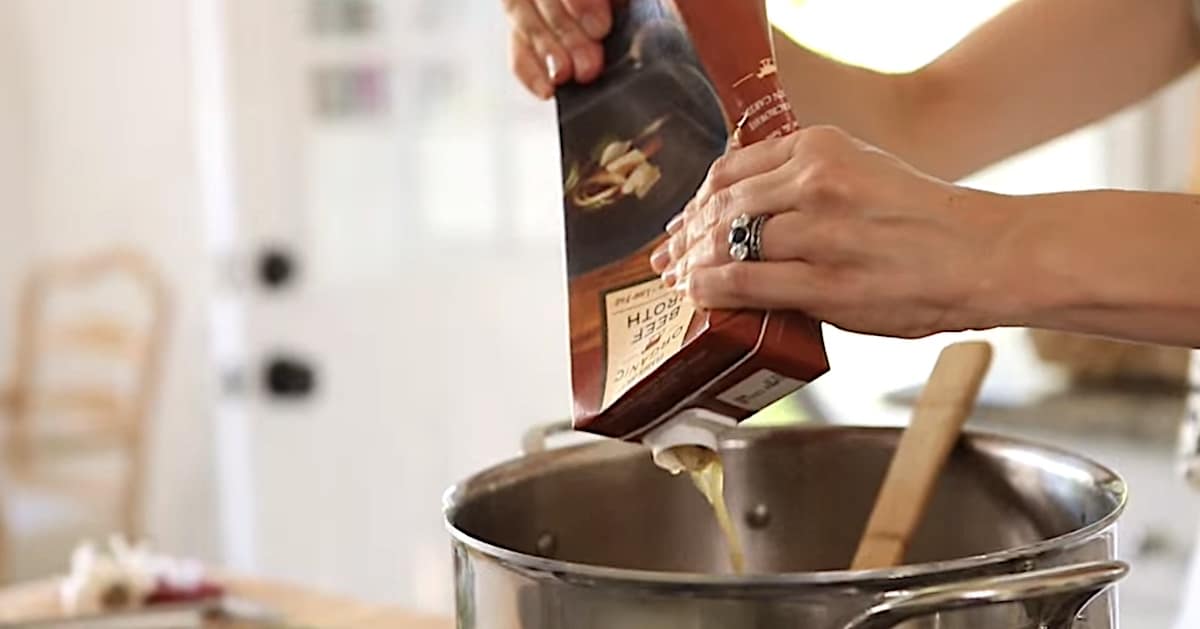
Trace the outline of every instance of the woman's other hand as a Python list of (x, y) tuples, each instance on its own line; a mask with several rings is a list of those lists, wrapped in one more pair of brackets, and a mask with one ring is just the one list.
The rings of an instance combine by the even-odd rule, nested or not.
[(608, 33), (612, 25), (611, 0), (501, 0), (512, 25), (510, 36), (510, 61), (513, 72), (529, 91), (540, 98), (547, 99), (552, 96), (555, 87), (569, 81), (590, 82), (600, 74), (604, 61), (601, 41)]
[[(687, 210), (668, 226), (672, 238), (655, 252), (651, 262), (669, 284), (686, 293), (702, 308), (794, 309), (852, 331), (903, 337), (919, 337), (938, 332), (988, 327), (996, 324), (979, 300), (1000, 272), (995, 253), (1005, 242), (1005, 212), (997, 211), (993, 202), (998, 196), (949, 184), (918, 172), (904, 162), (833, 127), (810, 127), (790, 136), (732, 150), (716, 162)], [(761, 232), (763, 261), (736, 262), (729, 254), (730, 222), (739, 215), (770, 215)]]

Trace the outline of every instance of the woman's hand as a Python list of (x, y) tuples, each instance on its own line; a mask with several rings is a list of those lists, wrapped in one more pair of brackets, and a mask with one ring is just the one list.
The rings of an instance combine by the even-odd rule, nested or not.
[[(730, 151), (715, 163), (691, 204), (667, 227), (672, 236), (652, 257), (652, 264), (668, 283), (685, 292), (702, 308), (796, 309), (851, 331), (906, 337), (997, 325), (990, 305), (981, 303), (1002, 270), (994, 255), (1006, 239), (1006, 213), (995, 209), (998, 196), (955, 186), (925, 175), (892, 156), (830, 127), (812, 127), (787, 137)], [(763, 261), (734, 262), (729, 255), (730, 221), (741, 215), (770, 215), (762, 231)]]
[(595, 79), (601, 72), (604, 60), (600, 40), (609, 32), (612, 23), (611, 0), (501, 0), (512, 25), (510, 40), (510, 61), (513, 72), (532, 93), (541, 98), (548, 99), (553, 95), (554, 87), (572, 80), (587, 82)]

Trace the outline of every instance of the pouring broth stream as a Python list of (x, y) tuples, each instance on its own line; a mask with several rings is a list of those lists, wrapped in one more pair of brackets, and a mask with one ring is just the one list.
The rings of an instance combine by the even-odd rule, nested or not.
[(745, 570), (745, 558), (743, 545), (732, 520), (724, 498), (724, 469), (719, 454), (706, 448), (693, 446), (683, 446), (676, 449), (675, 454), (687, 472), (695, 486), (710, 505), (725, 540), (731, 567), (735, 574), (743, 574)]

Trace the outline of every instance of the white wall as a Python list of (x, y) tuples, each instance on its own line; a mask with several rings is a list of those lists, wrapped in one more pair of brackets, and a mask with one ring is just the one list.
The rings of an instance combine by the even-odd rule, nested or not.
[[(148, 519), (151, 533), (165, 549), (208, 557), (215, 553), (211, 451), (210, 370), (207, 358), (205, 297), (210, 273), (205, 254), (193, 142), (188, 7), (185, 0), (106, 0), (97, 3), (68, 0), (5, 0), (0, 21), (0, 147), (5, 144), (6, 41), (25, 41), (23, 65), (26, 89), (17, 91), (29, 104), (23, 151), (30, 220), (21, 237), (37, 257), (69, 255), (118, 244), (137, 247), (157, 261), (175, 295), (175, 314), (155, 423)], [(5, 175), (4, 159), (13, 157), (0, 150), (0, 178)], [(3, 31), (19, 25), (20, 32), (10, 39)]]
[(0, 3), (0, 382), (5, 382), (11, 369), (10, 360), (14, 321), (15, 298), (17, 294), (23, 263), (27, 255), (27, 238), (30, 232), (30, 212), (27, 201), (27, 181), (25, 169), (27, 154), (26, 131), (28, 112), (28, 101), (25, 86), (25, 54), (24, 37), (19, 20), (15, 19), (19, 6), (15, 3)]
[(1200, 135), (1197, 125), (1200, 115), (1200, 72), (1193, 71), (1189, 76), (1173, 85), (1154, 99), (1147, 113), (1148, 138), (1145, 149), (1147, 156), (1145, 186), (1157, 190), (1193, 192), (1200, 192), (1189, 188), (1189, 182), (1194, 173), (1200, 172)]

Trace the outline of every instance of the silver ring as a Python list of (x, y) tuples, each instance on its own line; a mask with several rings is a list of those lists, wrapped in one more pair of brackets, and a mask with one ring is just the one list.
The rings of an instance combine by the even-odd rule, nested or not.
[(736, 261), (762, 261), (762, 230), (770, 215), (759, 215), (752, 218), (744, 214), (735, 218), (731, 223), (728, 239), (730, 246), (729, 253), (731, 258)]
[(755, 261), (764, 261), (765, 257), (762, 250), (762, 237), (765, 224), (771, 215), (764, 214), (755, 217), (750, 226), (749, 259)]

